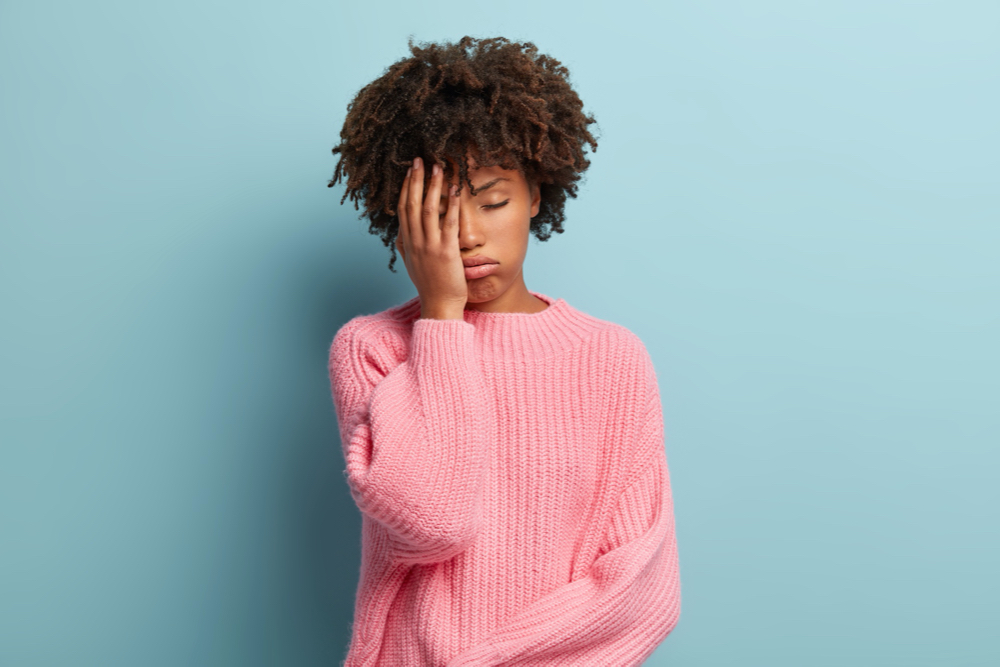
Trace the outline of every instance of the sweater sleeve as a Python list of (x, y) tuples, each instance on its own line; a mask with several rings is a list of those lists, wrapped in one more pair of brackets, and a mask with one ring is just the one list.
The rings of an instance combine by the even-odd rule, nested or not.
[(529, 666), (614, 665), (618, 667), (642, 664), (675, 627), (680, 616), (680, 581), (672, 498), (664, 442), (662, 414), (658, 395), (641, 430), (640, 457), (635, 462), (603, 531), (603, 542), (598, 556), (586, 575), (550, 592), (517, 613), (482, 642), (450, 660), (447, 667), (481, 667), (486, 665)]
[(350, 492), (360, 511), (385, 528), (387, 546), (394, 560), (411, 564), (428, 564), (449, 559), (465, 549), (478, 532), (482, 513), (482, 495), (488, 463), (488, 439), (492, 431), (484, 377), (473, 347), (474, 325), (463, 320), (420, 319), (414, 321), (408, 357), (390, 369), (393, 350), (373, 349), (359, 334), (366, 326), (349, 323), (338, 331), (331, 346), (329, 373), (346, 465), (344, 472)]

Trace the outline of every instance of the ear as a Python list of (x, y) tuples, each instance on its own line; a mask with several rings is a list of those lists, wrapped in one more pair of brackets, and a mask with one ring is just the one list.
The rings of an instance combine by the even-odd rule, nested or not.
[(537, 216), (539, 212), (541, 199), (540, 190), (540, 185), (536, 180), (530, 183), (531, 202), (530, 217), (533, 218)]

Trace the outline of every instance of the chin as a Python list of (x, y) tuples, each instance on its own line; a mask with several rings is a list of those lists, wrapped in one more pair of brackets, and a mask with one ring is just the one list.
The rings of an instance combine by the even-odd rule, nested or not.
[(498, 281), (494, 280), (495, 276), (492, 275), (482, 278), (467, 282), (468, 291), (467, 300), (468, 303), (482, 303), (490, 301), (498, 297), (503, 292)]

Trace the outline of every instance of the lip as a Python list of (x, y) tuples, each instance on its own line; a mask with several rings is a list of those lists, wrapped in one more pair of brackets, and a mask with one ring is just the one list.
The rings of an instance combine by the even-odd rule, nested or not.
[(490, 257), (483, 255), (478, 255), (471, 257), (463, 258), (462, 261), (465, 267), (469, 267), (478, 266), (484, 264), (497, 264), (498, 261)]
[(480, 265), (470, 266), (466, 266), (464, 270), (466, 279), (471, 280), (484, 277), (495, 272), (498, 268), (498, 263), (485, 263)]

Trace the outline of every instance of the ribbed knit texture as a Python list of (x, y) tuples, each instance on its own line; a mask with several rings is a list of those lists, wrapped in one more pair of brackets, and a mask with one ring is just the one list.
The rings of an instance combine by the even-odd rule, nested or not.
[(419, 296), (380, 313), (356, 316), (337, 331), (330, 348), (329, 373), (344, 455), (346, 483), (362, 515), (361, 567), (352, 632), (343, 667), (576, 666), (613, 667), (640, 665), (677, 625), (680, 611), (679, 567), (662, 411), (656, 373), (644, 344), (626, 327), (590, 316), (561, 300), (530, 292), (550, 305), (538, 313), (488, 313), (467, 309), (462, 320), (420, 319)]

